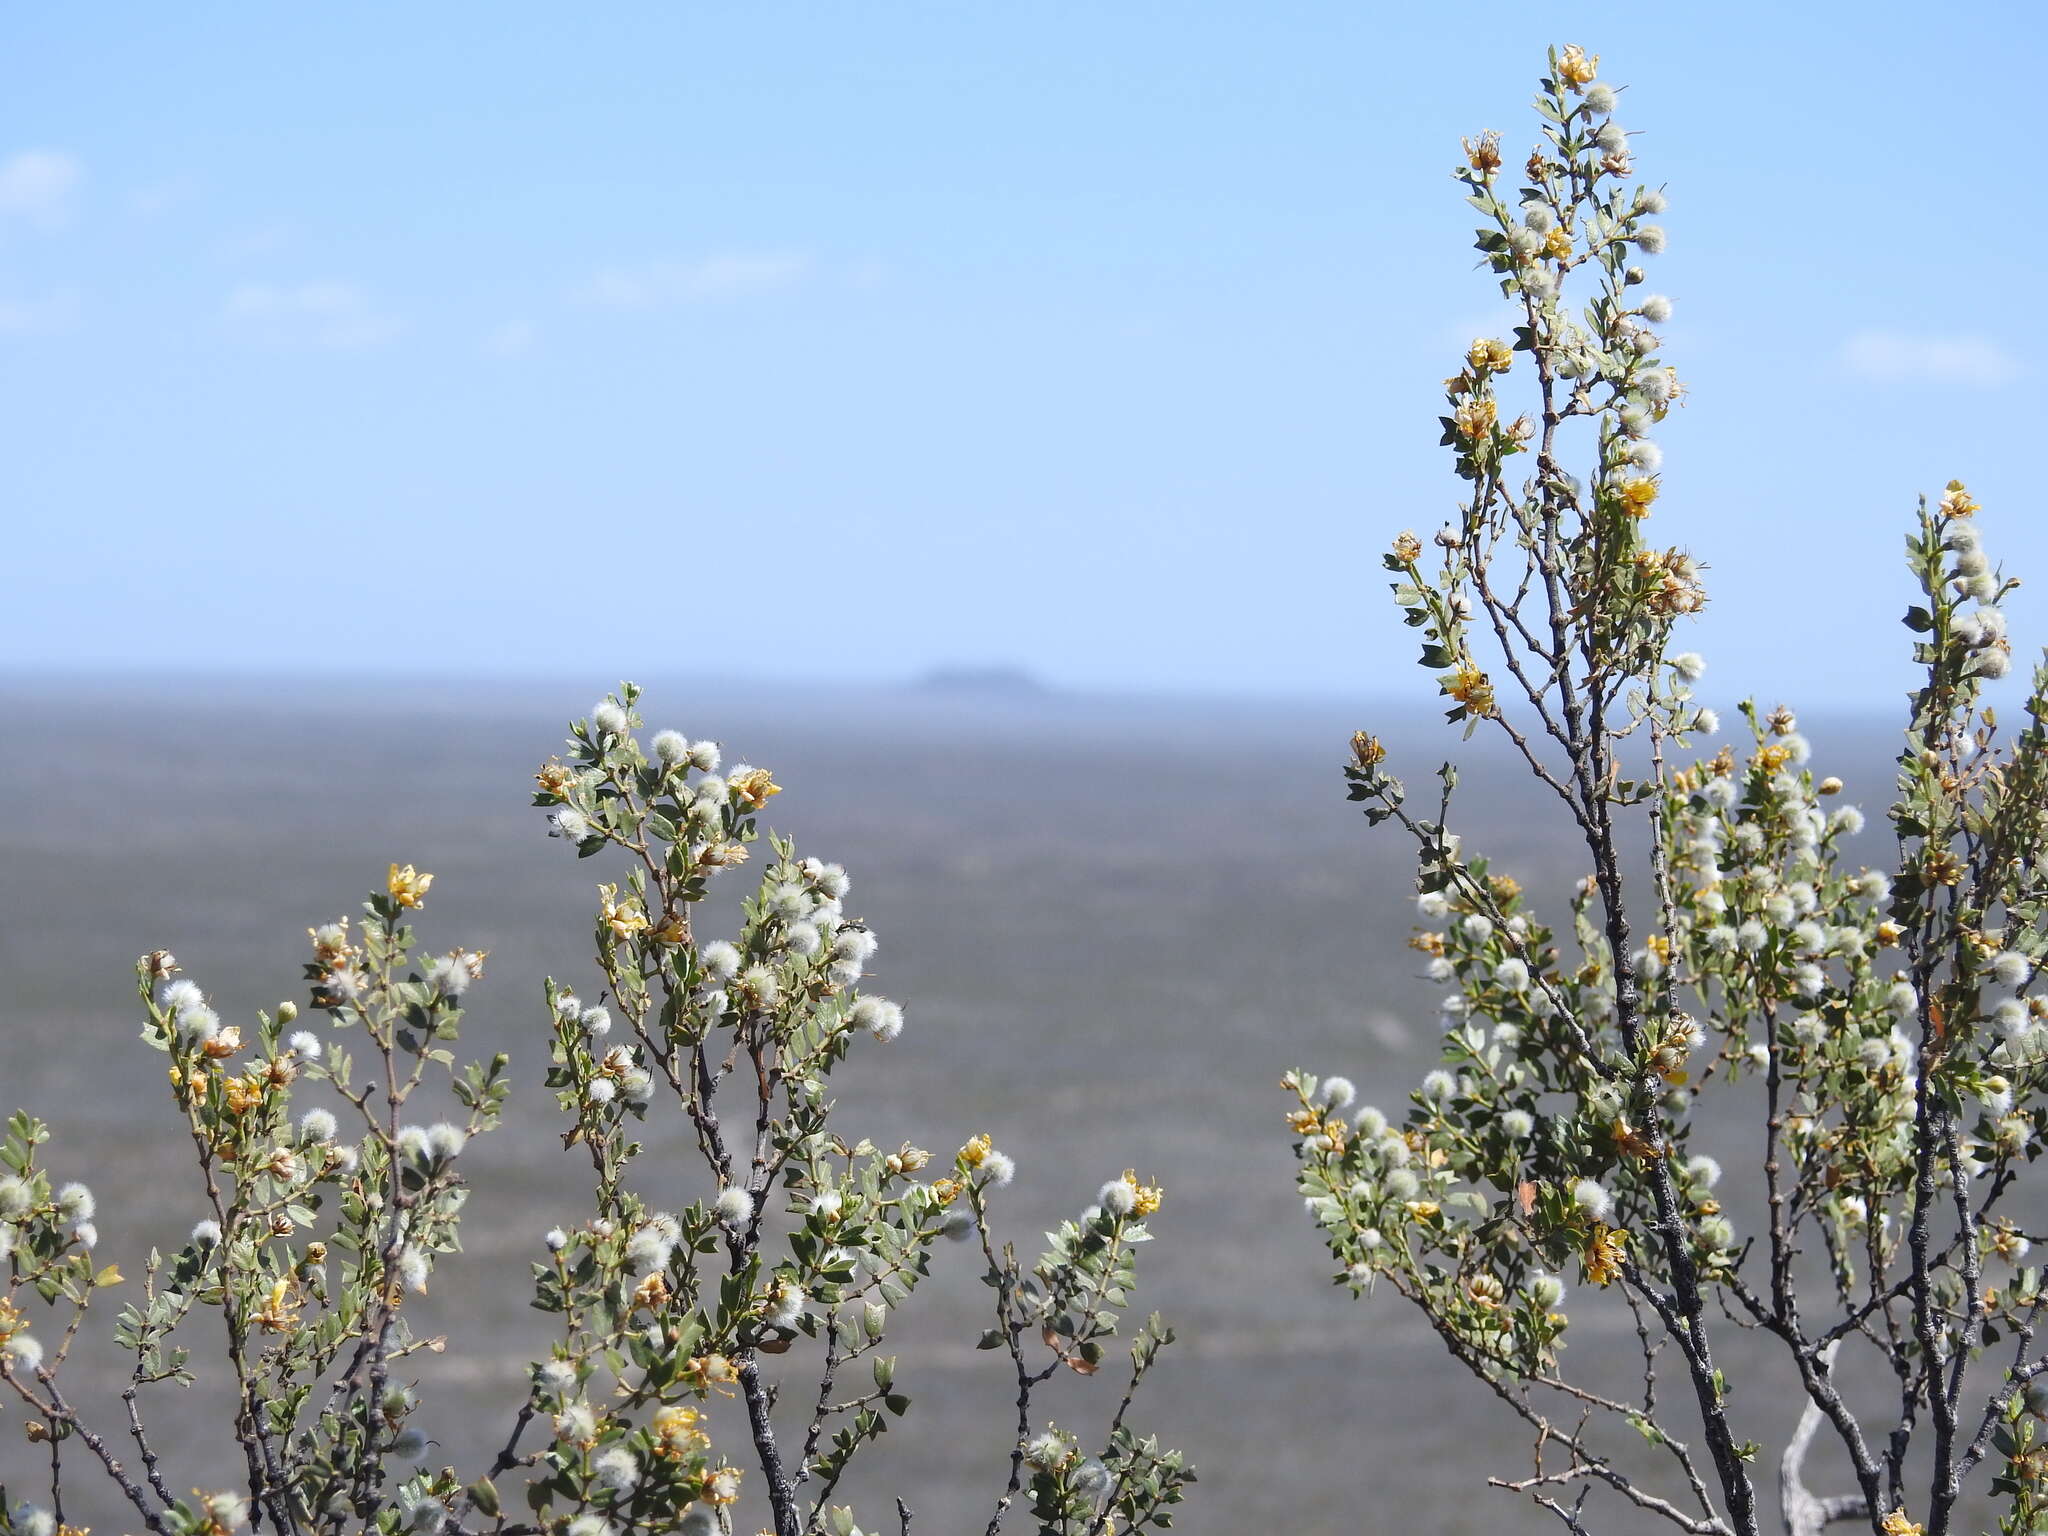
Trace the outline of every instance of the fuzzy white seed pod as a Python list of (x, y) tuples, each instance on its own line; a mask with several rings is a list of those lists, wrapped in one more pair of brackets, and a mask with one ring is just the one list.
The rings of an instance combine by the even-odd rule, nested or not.
[(316, 1144), (331, 1143), (338, 1131), (338, 1123), (334, 1115), (323, 1108), (315, 1108), (307, 1111), (298, 1122), (300, 1135), (303, 1141)]
[(623, 737), (629, 729), (629, 720), (625, 709), (613, 699), (607, 698), (593, 708), (590, 718), (591, 736), (600, 740), (606, 736)]
[(754, 1212), (754, 1199), (746, 1190), (736, 1186), (728, 1186), (721, 1190), (715, 1201), (714, 1208), (719, 1219), (729, 1225), (740, 1226), (749, 1221)]
[(1617, 103), (1616, 91), (1605, 82), (1597, 81), (1587, 86), (1583, 100), (1583, 108), (1591, 115), (1604, 116), (1613, 112)]
[(997, 1150), (990, 1150), (984, 1157), (977, 1169), (984, 1183), (994, 1187), (1006, 1187), (1013, 1181), (1016, 1170), (1015, 1162), (1009, 1155)]
[(607, 1009), (601, 1006), (594, 1006), (581, 1012), (577, 1018), (578, 1025), (585, 1034), (593, 1038), (601, 1038), (609, 1033), (613, 1026), (613, 1018)]
[(1534, 1118), (1528, 1111), (1517, 1109), (1506, 1111), (1501, 1118), (1502, 1129), (1512, 1138), (1517, 1141), (1525, 1140), (1534, 1133)]
[(96, 1212), (96, 1201), (89, 1188), (83, 1184), (74, 1182), (64, 1186), (58, 1191), (55, 1202), (58, 1210), (65, 1218), (73, 1222), (90, 1220)]
[(1575, 1204), (1595, 1220), (1604, 1223), (1613, 1214), (1614, 1206), (1613, 1198), (1607, 1189), (1596, 1180), (1589, 1177), (1578, 1180), (1572, 1187), (1572, 1197)]
[(190, 1233), (190, 1241), (202, 1249), (209, 1249), (217, 1245), (222, 1241), (223, 1233), (220, 1224), (209, 1217), (196, 1223)]
[(586, 815), (573, 807), (564, 806), (555, 811), (552, 817), (552, 834), (567, 841), (581, 843), (593, 835), (594, 828)]
[(688, 739), (680, 732), (672, 729), (663, 729), (652, 738), (651, 744), (655, 757), (664, 765), (672, 768), (686, 761), (690, 750)]
[(731, 982), (739, 973), (742, 962), (740, 951), (730, 941), (716, 940), (704, 946), (698, 955), (702, 971), (709, 978), (720, 983)]
[(1425, 921), (1434, 922), (1442, 920), (1448, 910), (1448, 901), (1441, 892), (1432, 891), (1420, 894), (1415, 901), (1418, 913)]
[(1993, 961), (1990, 968), (1992, 977), (1999, 985), (2015, 989), (2024, 985), (2031, 973), (2031, 962), (2026, 955), (2008, 949), (2000, 953)]
[(1356, 1098), (1356, 1086), (1349, 1078), (1333, 1074), (1322, 1082), (1319, 1096), (1322, 1102), (1333, 1110), (1342, 1110)]

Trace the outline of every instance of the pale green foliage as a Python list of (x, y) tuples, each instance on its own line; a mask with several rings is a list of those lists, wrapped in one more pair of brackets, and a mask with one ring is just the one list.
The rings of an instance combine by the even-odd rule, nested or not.
[[(1521, 888), (1451, 832), (1452, 766), (1430, 817), (1415, 816), (1375, 737), (1358, 735), (1346, 774), (1369, 819), (1403, 826), (1420, 848), (1418, 952), (1446, 993), (1443, 1064), (1392, 1118), (1303, 1073), (1290, 1076), (1301, 1191), (1350, 1287), (1387, 1285), (1419, 1307), (1451, 1353), (1535, 1432), (1535, 1471), (1506, 1482), (1579, 1529), (1596, 1486), (1688, 1531), (1757, 1532), (1756, 1441), (1745, 1434), (1714, 1348), (1735, 1327), (1775, 1337), (1810, 1408), (1778, 1464), (1787, 1530), (1851, 1518), (1872, 1531), (1949, 1530), (1966, 1476), (1990, 1458), (2009, 1533), (2047, 1529), (2048, 1457), (2023, 1387), (2048, 1369), (2033, 1343), (2048, 1295), (2009, 1210), (2048, 1137), (2048, 1028), (2031, 984), (2048, 938), (2048, 671), (2036, 673), (2019, 739), (2003, 745), (1980, 685), (2006, 672), (2005, 581), (1990, 569), (1963, 486), (1920, 512), (1908, 559), (1922, 599), (1907, 616), (1925, 673), (1901, 756), (1894, 869), (1873, 873), (1845, 857), (1862, 814), (1832, 807), (1841, 781), (1816, 777), (1791, 712), (1745, 710), (1746, 740), (1681, 767), (1669, 758), (1720, 723), (1693, 701), (1699, 658), (1664, 654), (1673, 624), (1705, 601), (1693, 558), (1644, 538), (1658, 486), (1648, 432), (1678, 393), (1649, 329), (1632, 262), (1660, 195), (1623, 189), (1629, 157), (1586, 56), (1556, 51), (1536, 104), (1544, 137), (1512, 199), (1501, 189), (1497, 140), (1472, 141), (1461, 177), (1486, 221), (1478, 243), (1524, 311), (1513, 346), (1481, 339), (1451, 383), (1445, 441), (1473, 495), (1437, 538), (1440, 562), (1403, 534), (1385, 563), (1457, 721), (1498, 727), (1581, 832), (1590, 862), (1562, 941)], [(1688, 1142), (1722, 1098), (1760, 1113), (1750, 1201)], [(1632, 1379), (1590, 1380), (1565, 1368), (1571, 1328), (1595, 1309), (1613, 1309), (1642, 1350)], [(1835, 1375), (1861, 1349), (1899, 1384), (1889, 1415), (1849, 1405)], [(1803, 1481), (1807, 1443), (1829, 1433), (1851, 1491), (1820, 1498)], [(1497, 392), (1518, 365), (1535, 375), (1530, 415), (1508, 424)], [(1622, 827), (1635, 817), (1648, 870), (1627, 880)], [(1623, 1453), (1647, 1440), (1665, 1460), (1663, 1477)], [(1583, 481), (1563, 467), (1572, 440), (1592, 458)], [(1575, 311), (1562, 295), (1590, 279), (1591, 300)], [(1525, 451), (1535, 462), (1519, 485), (1506, 470)], [(1740, 1229), (1723, 1201), (1763, 1224)], [(1675, 1371), (1689, 1392), (1656, 1392)]]
[[(665, 732), (643, 751), (631, 684), (574, 727), (568, 758), (542, 768), (536, 800), (580, 855), (617, 861), (624, 877), (597, 890), (595, 1007), (550, 979), (544, 1003), (553, 1061), (547, 1080), (594, 1177), (589, 1209), (533, 1243), (532, 1303), (557, 1323), (556, 1343), (506, 1409), (502, 1450), (468, 1473), (429, 1464), (431, 1411), (405, 1383), (407, 1357), (442, 1345), (412, 1333), (407, 1302), (428, 1287), (487, 1284), (458, 1265), (466, 1167), (507, 1106), (505, 1059), (458, 1064), (462, 1002), (486, 957), (463, 949), (423, 957), (410, 924), (433, 877), (396, 864), (359, 921), (316, 928), (307, 979), (325, 1030), (308, 1031), (289, 1002), (242, 1032), (222, 1022), (165, 951), (144, 958), (138, 972), (147, 1043), (168, 1057), (168, 1092), (192, 1144), (200, 1225), (177, 1255), (150, 1255), (114, 1338), (134, 1358), (126, 1430), (142, 1458), (139, 1478), (65, 1394), (60, 1375), (90, 1307), (122, 1278), (94, 1256), (90, 1195), (51, 1185), (42, 1122), (17, 1115), (4, 1150), (0, 1378), (28, 1408), (38, 1441), (82, 1444), (155, 1536), (225, 1536), (234, 1530), (592, 1536), (733, 1530), (743, 1496), (760, 1501), (778, 1536), (858, 1532), (853, 1511), (830, 1501), (852, 1459), (910, 1410), (909, 1367), (883, 1351), (893, 1318), (940, 1256), (939, 1238), (976, 1236), (998, 1323), (983, 1344), (1006, 1350), (1017, 1387), (1014, 1447), (988, 1532), (1026, 1491), (1041, 1533), (1165, 1530), (1192, 1474), (1179, 1456), (1126, 1426), (1132, 1396), (1171, 1333), (1155, 1316), (1130, 1345), (1124, 1396), (1085, 1452), (1078, 1434), (1032, 1426), (1053, 1378), (1095, 1375), (1132, 1297), (1135, 1251), (1159, 1192), (1142, 1188), (1064, 1223), (1031, 1269), (987, 1235), (1013, 1163), (979, 1135), (949, 1159), (834, 1132), (830, 1077), (852, 1050), (902, 1049), (903, 1011), (858, 989), (875, 938), (844, 908), (848, 877), (777, 838), (730, 941), (696, 933), (713, 881), (752, 860), (758, 813), (779, 790), (765, 769), (715, 771), (716, 748)], [(184, 1496), (149, 1446), (148, 1408), (207, 1368), (233, 1382), (246, 1487)], [(702, 1158), (702, 1196), (674, 1213), (653, 1208), (634, 1188), (635, 1126), (657, 1112), (678, 1116)], [(76, 1456), (37, 1482), (0, 1489), (0, 1536), (50, 1536)], [(310, 1084), (343, 1113), (295, 1102)]]

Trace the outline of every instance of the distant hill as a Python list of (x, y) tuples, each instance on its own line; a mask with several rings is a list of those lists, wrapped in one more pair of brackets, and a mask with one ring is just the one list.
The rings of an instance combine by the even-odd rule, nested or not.
[(913, 686), (922, 692), (994, 697), (1042, 697), (1052, 691), (1041, 680), (1021, 668), (1003, 666), (936, 667), (916, 680)]

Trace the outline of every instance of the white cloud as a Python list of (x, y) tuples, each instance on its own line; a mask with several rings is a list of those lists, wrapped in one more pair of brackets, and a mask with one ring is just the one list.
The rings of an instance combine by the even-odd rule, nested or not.
[(79, 297), (74, 289), (63, 288), (39, 298), (26, 299), (0, 298), (0, 336), (43, 334), (68, 329), (75, 320)]
[(724, 253), (687, 263), (659, 262), (635, 268), (610, 268), (601, 271), (572, 291), (572, 298), (580, 304), (617, 309), (642, 309), (722, 300), (787, 288), (802, 280), (809, 272), (809, 259), (796, 253)]
[(191, 200), (196, 193), (196, 184), (190, 176), (181, 175), (135, 188), (129, 195), (128, 202), (131, 213), (143, 218), (154, 218)]
[(2009, 383), (2024, 372), (2017, 358), (1993, 341), (1978, 335), (1918, 335), (1885, 331), (1866, 331), (1851, 336), (1842, 349), (1843, 366), (1862, 377), (1884, 383), (1918, 382), (1986, 388)]
[(512, 320), (495, 327), (484, 337), (484, 350), (491, 355), (502, 358), (520, 357), (531, 349), (537, 338), (535, 328), (524, 320)]
[(24, 150), (0, 160), (0, 217), (16, 218), (47, 228), (62, 225), (71, 216), (74, 194), (83, 174), (81, 165), (72, 155), (50, 150)]
[(274, 344), (313, 346), (336, 350), (360, 350), (388, 343), (402, 330), (401, 322), (355, 285), (341, 282), (318, 281), (291, 285), (246, 284), (229, 295), (223, 310), (230, 322), (246, 334)]

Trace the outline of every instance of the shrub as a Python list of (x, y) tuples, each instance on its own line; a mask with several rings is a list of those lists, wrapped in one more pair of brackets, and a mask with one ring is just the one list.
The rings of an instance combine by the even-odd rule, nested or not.
[[(1348, 1287), (1392, 1289), (1419, 1309), (1452, 1356), (1527, 1424), (1536, 1445), (1529, 1475), (1495, 1479), (1583, 1531), (1589, 1494), (1627, 1501), (1623, 1528), (1756, 1533), (1759, 1393), (1734, 1398), (1722, 1354), (1738, 1332), (1770, 1340), (1806, 1406), (1778, 1461), (1785, 1528), (1797, 1534), (1848, 1519), (1885, 1536), (1950, 1530), (1966, 1480), (1979, 1473), (2005, 1505), (2002, 1532), (2048, 1530), (2048, 1464), (2034, 1387), (2048, 1369), (2035, 1337), (2048, 1299), (2016, 1218), (2048, 1129), (2048, 1023), (2032, 985), (2044, 947), (2044, 813), (2048, 813), (2048, 671), (2036, 671), (2009, 743), (1983, 690), (2011, 664), (2003, 602), (2015, 586), (1991, 565), (1964, 485), (1921, 507), (1908, 540), (1919, 685), (1898, 762), (1895, 863), (1872, 871), (1849, 858), (1863, 818), (1814, 767), (1792, 711), (1747, 706), (1733, 742), (1693, 693), (1703, 661), (1669, 651), (1674, 626), (1706, 601), (1699, 562), (1651, 536), (1661, 481), (1654, 429), (1685, 392), (1657, 337), (1670, 303), (1644, 294), (1641, 260), (1663, 249), (1663, 194), (1640, 183), (1595, 57), (1554, 49), (1535, 104), (1542, 140), (1516, 174), (1492, 132), (1468, 141), (1458, 176), (1480, 216), (1479, 251), (1521, 313), (1511, 339), (1476, 340), (1448, 384), (1443, 438), (1469, 497), (1429, 543), (1403, 532), (1386, 558), (1396, 601), (1463, 732), (1498, 731), (1582, 839), (1590, 870), (1561, 914), (1549, 914), (1452, 830), (1453, 766), (1418, 810), (1370, 734), (1356, 736), (1345, 775), (1371, 823), (1396, 823), (1419, 852), (1417, 948), (1443, 999), (1443, 1055), (1398, 1116), (1353, 1109), (1347, 1079), (1289, 1075), (1300, 1188)], [(1566, 1339), (1606, 1310), (1641, 1356), (1614, 1380), (1566, 1369)], [(1691, 1146), (1711, 1115), (1751, 1118), (1743, 1179)], [(1841, 1447), (1839, 1490), (1809, 1491), (1804, 1458), (1822, 1433)]]
[[(949, 1156), (835, 1133), (831, 1076), (853, 1050), (888, 1049), (906, 1026), (900, 1006), (860, 987), (876, 936), (846, 909), (848, 875), (770, 835), (760, 883), (729, 940), (703, 933), (712, 883), (756, 858), (758, 814), (780, 790), (766, 768), (720, 765), (718, 747), (665, 730), (640, 743), (637, 690), (628, 684), (575, 725), (568, 752), (536, 775), (551, 834), (619, 872), (598, 891), (593, 989), (549, 980), (543, 1010), (566, 1149), (591, 1165), (590, 1206), (535, 1242), (531, 1297), (559, 1334), (505, 1414), (502, 1450), (478, 1468), (438, 1466), (406, 1361), (440, 1343), (413, 1333), (407, 1304), (430, 1284), (481, 1285), (456, 1259), (469, 1168), (508, 1107), (506, 1057), (458, 1064), (459, 1025), (486, 956), (460, 946), (429, 956), (412, 928), (434, 876), (396, 863), (361, 915), (313, 930), (308, 1015), (288, 1001), (244, 1029), (224, 1021), (166, 951), (138, 965), (143, 1040), (168, 1058), (168, 1092), (195, 1159), (198, 1224), (176, 1254), (150, 1254), (136, 1287), (105, 1261), (88, 1189), (55, 1181), (43, 1121), (17, 1113), (0, 1154), (0, 1379), (30, 1410), (30, 1438), (51, 1448), (47, 1486), (0, 1488), (0, 1533), (49, 1536), (64, 1526), (64, 1448), (83, 1447), (154, 1536), (226, 1536), (235, 1529), (521, 1536), (732, 1531), (745, 1495), (762, 1505), (777, 1536), (858, 1531), (852, 1510), (830, 1502), (852, 1460), (909, 1410), (914, 1368), (883, 1352), (893, 1321), (952, 1238), (977, 1248), (992, 1302), (982, 1346), (1005, 1356), (1016, 1386), (1014, 1439), (987, 1531), (994, 1536), (1021, 1499), (1041, 1533), (1167, 1529), (1193, 1471), (1127, 1421), (1132, 1398), (1172, 1332), (1154, 1315), (1129, 1345), (1121, 1404), (1097, 1435), (1037, 1422), (1055, 1378), (1092, 1377), (1109, 1359), (1160, 1190), (1124, 1173), (1028, 1266), (990, 1228), (1015, 1164), (981, 1135)], [(147, 1429), (165, 1388), (189, 1385), (206, 1368), (233, 1383), (237, 1486), (180, 1497)], [(133, 1361), (123, 1405), (140, 1472), (67, 1395), (62, 1377), (88, 1315), (109, 1294), (127, 1297), (113, 1334)], [(634, 1188), (637, 1125), (652, 1114), (680, 1115), (701, 1163), (701, 1197), (675, 1211), (654, 1209)]]

